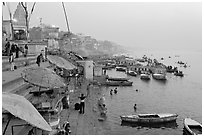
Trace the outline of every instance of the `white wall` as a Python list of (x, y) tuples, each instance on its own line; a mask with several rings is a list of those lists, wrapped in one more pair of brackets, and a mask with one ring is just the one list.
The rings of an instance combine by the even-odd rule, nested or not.
[(86, 61), (85, 64), (85, 75), (86, 79), (93, 80), (93, 61)]
[(94, 74), (93, 67), (93, 61), (92, 60), (88, 60), (86, 61), (76, 61), (79, 63), (84, 67), (84, 74), (85, 78), (89, 80), (93, 80), (93, 72)]

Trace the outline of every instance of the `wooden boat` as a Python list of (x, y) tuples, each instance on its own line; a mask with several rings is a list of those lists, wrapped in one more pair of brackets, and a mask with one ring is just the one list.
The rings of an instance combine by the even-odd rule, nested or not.
[(146, 80), (150, 80), (150, 75), (148, 74), (141, 74), (140, 77), (140, 79)]
[(177, 63), (182, 65), (185, 64), (184, 62), (180, 61), (177, 62)]
[(193, 135), (203, 134), (202, 133), (202, 125), (196, 121), (190, 118), (185, 118), (184, 121), (184, 127), (188, 132), (189, 133)]
[(178, 115), (176, 114), (162, 113), (160, 114), (144, 114), (132, 115), (120, 116), (121, 120), (124, 121), (128, 122), (143, 123), (160, 123), (174, 121), (176, 120)]
[(156, 74), (152, 74), (152, 77), (157, 80), (166, 80), (166, 74), (154, 73)]
[(106, 81), (106, 83), (104, 83), (108, 86), (132, 86), (133, 82), (129, 81)]
[(183, 77), (184, 75), (182, 71), (177, 71), (173, 74), (176, 76), (178, 76)]
[(111, 77), (113, 78), (110, 77), (106, 78), (110, 81), (128, 81), (130, 79), (126, 78), (115, 78)]
[(133, 76), (137, 76), (137, 73), (133, 71), (129, 70), (128, 72), (127, 70), (127, 75)]
[(116, 71), (121, 71), (125, 72), (126, 70), (126, 68), (124, 67), (116, 67)]
[(177, 71), (177, 67), (167, 66), (166, 68), (166, 72), (171, 73), (175, 73), (173, 72)]

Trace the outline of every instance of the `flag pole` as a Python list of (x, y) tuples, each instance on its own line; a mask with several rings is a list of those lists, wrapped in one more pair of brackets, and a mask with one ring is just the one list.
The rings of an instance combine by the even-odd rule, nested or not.
[(70, 32), (68, 21), (66, 11), (64, 6), (64, 2), (62, 2), (62, 4), (64, 11), (66, 21), (68, 32), (69, 34)]

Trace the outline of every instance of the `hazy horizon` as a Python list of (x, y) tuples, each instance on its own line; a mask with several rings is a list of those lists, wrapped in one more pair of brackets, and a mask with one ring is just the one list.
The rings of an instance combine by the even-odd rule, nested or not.
[[(146, 3), (138, 2), (107, 2), (75, 2), (77, 3), (69, 2), (70, 3), (65, 2), (65, 5), (69, 21), (70, 29), (73, 33), (81, 33), (89, 35), (99, 40), (108, 40), (127, 47), (132, 47), (144, 49), (171, 50), (189, 50), (202, 51), (202, 2), (164, 2), (166, 3), (158, 2), (144, 2)], [(67, 31), (65, 19), (61, 2), (37, 2), (30, 23), (30, 27), (39, 25), (41, 17), (43, 23), (59, 26), (61, 30)], [(3, 19), (9, 19), (7, 7), (3, 6)], [(17, 2), (9, 3), (12, 14), (16, 8)], [(29, 9), (30, 9), (32, 3), (28, 3)]]

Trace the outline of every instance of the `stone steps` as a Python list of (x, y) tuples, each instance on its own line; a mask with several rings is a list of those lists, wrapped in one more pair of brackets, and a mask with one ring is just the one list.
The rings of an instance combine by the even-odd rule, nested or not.
[(2, 85), (2, 92), (8, 92), (6, 93), (10, 92), (9, 93), (13, 91), (19, 87), (25, 84), (25, 83), (22, 77), (18, 77), (20, 78), (17, 78)]
[[(14, 61), (15, 66), (17, 66), (17, 70), (19, 67), (24, 67), (29, 65), (37, 63), (36, 62), (36, 57), (32, 57), (32, 58), (17, 60), (19, 61)], [(10, 69), (10, 64), (7, 60), (7, 62), (3, 62), (2, 65), (2, 71), (9, 71)]]

